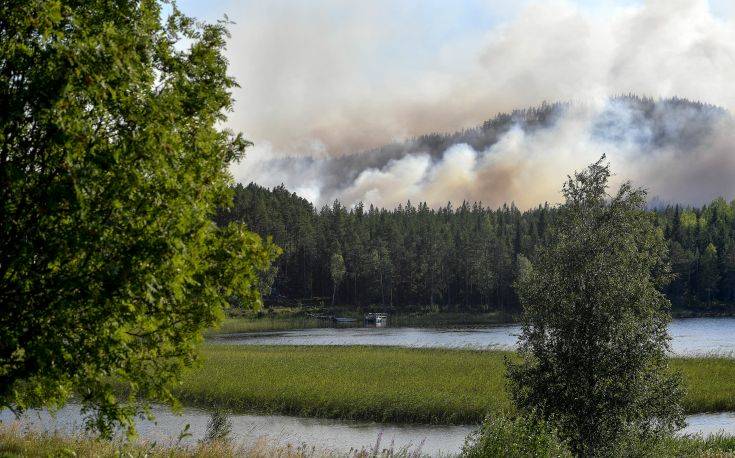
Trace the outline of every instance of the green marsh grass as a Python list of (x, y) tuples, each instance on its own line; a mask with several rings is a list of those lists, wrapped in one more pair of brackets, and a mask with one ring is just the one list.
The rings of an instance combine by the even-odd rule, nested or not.
[(218, 327), (207, 331), (206, 336), (251, 332), (270, 331), (300, 329), (323, 327), (324, 321), (306, 318), (273, 318), (269, 317), (261, 318), (230, 317), (225, 319)]
[(681, 372), (686, 382), (687, 394), (683, 403), (685, 410), (689, 413), (695, 413), (725, 411), (735, 411), (735, 359), (721, 356), (709, 356), (707, 357), (675, 358), (672, 362), (673, 367)]
[[(464, 424), (480, 423), (488, 412), (497, 413), (511, 411), (511, 405), (506, 392), (504, 358), (514, 356), (511, 352), (352, 346), (246, 346), (205, 344), (202, 348), (203, 364), (188, 374), (177, 392), (183, 403), (203, 407), (223, 407), (234, 411), (290, 414), (294, 415), (404, 423)], [(676, 358), (671, 362), (674, 368), (682, 371), (689, 391), (683, 403), (687, 413), (735, 410), (735, 359), (709, 357), (705, 358)]]
[(203, 350), (204, 364), (185, 378), (182, 388), (177, 393), (184, 403), (205, 407), (220, 406), (235, 410), (391, 422), (455, 424), (480, 422), (486, 411), (505, 411), (510, 407), (504, 389), (503, 352), (408, 349), (389, 347), (231, 346), (227, 345), (204, 345)]

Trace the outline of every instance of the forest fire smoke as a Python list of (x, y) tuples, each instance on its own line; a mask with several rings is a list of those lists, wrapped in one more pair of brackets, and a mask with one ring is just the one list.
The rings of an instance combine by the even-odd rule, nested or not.
[[(668, 97), (681, 97), (735, 110), (735, 28), (733, 18), (715, 15), (708, 0), (648, 0), (636, 5), (616, 3), (595, 12), (567, 1), (524, 2), (520, 10), (484, 32), (469, 33), (459, 40), (437, 43), (438, 55), (416, 54), (411, 37), (426, 40), (420, 20), (405, 20), (416, 11), (378, 0), (349, 10), (330, 0), (319, 0), (340, 14), (323, 15), (312, 5), (289, 4), (288, 24), (273, 19), (282, 17), (283, 1), (243, 11), (229, 47), (234, 70), (243, 88), (235, 92), (239, 102), (230, 123), (235, 128), (243, 128), (257, 146), (232, 171), (237, 181), (272, 186), (282, 184), (320, 206), (338, 198), (348, 205), (361, 201), (390, 208), (409, 199), (438, 206), (467, 199), (493, 206), (513, 201), (521, 208), (559, 199), (558, 182), (569, 172), (583, 167), (605, 153), (610, 158), (618, 180), (631, 179), (661, 200), (697, 204), (719, 195), (735, 197), (733, 120), (724, 112), (705, 105), (665, 103)], [(457, 134), (450, 142), (394, 142), (424, 134), (470, 128), (499, 113), (540, 104), (544, 100), (574, 101), (542, 127), (514, 120), (496, 132), (492, 142), (473, 142)], [(622, 99), (607, 100), (610, 95), (627, 93), (662, 98), (663, 102), (649, 104), (650, 113)], [(411, 70), (401, 67), (401, 58), (412, 63)], [(395, 42), (396, 34), (408, 43)]]
[(523, 209), (548, 201), (555, 202), (560, 198), (558, 182), (571, 171), (581, 169), (605, 153), (616, 171), (615, 181), (630, 180), (649, 189), (652, 199), (694, 204), (700, 204), (719, 196), (735, 197), (735, 143), (733, 119), (727, 112), (714, 107), (673, 100), (654, 102), (631, 98), (617, 98), (597, 107), (586, 105), (559, 105), (542, 108), (548, 118), (540, 125), (532, 125), (520, 116), (501, 129), (496, 141), (482, 149), (471, 146), (482, 133), (471, 133), (444, 141), (451, 146), (438, 150), (420, 139), (356, 155), (317, 158), (309, 157), (274, 158), (271, 151), (256, 148), (248, 157), (250, 180), (269, 187), (282, 184), (318, 205), (328, 204), (336, 198), (348, 206), (361, 202), (390, 208), (406, 200), (425, 201), (436, 208), (449, 202), (480, 201), (492, 207), (512, 202)]

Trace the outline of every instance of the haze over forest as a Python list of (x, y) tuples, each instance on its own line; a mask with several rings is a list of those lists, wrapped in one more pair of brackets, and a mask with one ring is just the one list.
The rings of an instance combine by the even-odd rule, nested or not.
[[(405, 200), (424, 201), (435, 207), (466, 199), (494, 206), (513, 201), (521, 208), (560, 200), (558, 182), (571, 170), (580, 169), (605, 152), (617, 174), (613, 184), (629, 178), (649, 189), (652, 199), (698, 205), (722, 195), (729, 199), (735, 194), (731, 111), (735, 108), (734, 71), (735, 35), (731, 2), (718, 0), (530, 1), (508, 3), (489, 1), (417, 3), (379, 1), (349, 6), (328, 0), (313, 2), (245, 2), (235, 6), (217, 3), (201, 13), (217, 17), (219, 4), (234, 22), (228, 48), (231, 72), (242, 86), (234, 92), (236, 104), (228, 124), (256, 143), (243, 161), (230, 169), (238, 182), (274, 186), (282, 184), (320, 206), (338, 198), (348, 206), (360, 201), (390, 208)], [(547, 123), (529, 129), (522, 112), (501, 119), (490, 138), (477, 140), (472, 133), (450, 134), (476, 128), (504, 113), (541, 107), (554, 112)], [(410, 140), (437, 132), (448, 133), (450, 142), (436, 139)], [(653, 103), (618, 98), (626, 93), (652, 99)], [(671, 103), (677, 97), (706, 105)], [(603, 125), (615, 132), (600, 132)]]
[(474, 128), (447, 134), (432, 134), (358, 153), (318, 158), (302, 156), (267, 159), (251, 163), (252, 181), (271, 186), (282, 184), (320, 206), (337, 199), (349, 206), (362, 202), (388, 208), (407, 201), (426, 202), (433, 207), (465, 201), (480, 202), (493, 208), (514, 201), (522, 210), (547, 201), (557, 202), (559, 181), (572, 168), (580, 168), (606, 153), (618, 172), (617, 180), (629, 179), (648, 188), (654, 204), (672, 202), (699, 205), (720, 196), (735, 197), (735, 143), (733, 119), (727, 111), (718, 107), (676, 98), (655, 100), (633, 96), (611, 98), (599, 107), (587, 104), (557, 103), (501, 114)]

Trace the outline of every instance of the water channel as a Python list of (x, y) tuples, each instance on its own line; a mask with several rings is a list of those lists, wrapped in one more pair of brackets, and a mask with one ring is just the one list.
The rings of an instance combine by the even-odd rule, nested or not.
[[(459, 453), (467, 435), (475, 429), (473, 425), (446, 426), (414, 425), (400, 425), (272, 415), (231, 415), (232, 439), (239, 444), (252, 445), (261, 440), (271, 445), (282, 445), (305, 446), (341, 453), (348, 453), (352, 449), (373, 450), (379, 439), (379, 449), (391, 448), (398, 450), (404, 448), (433, 456)], [(191, 444), (203, 438), (211, 415), (206, 411), (188, 408), (178, 415), (163, 407), (154, 407), (155, 421), (140, 419), (136, 425), (140, 438), (163, 444), (174, 444), (188, 423), (190, 435), (181, 442)], [(83, 418), (77, 405), (68, 405), (53, 416), (44, 411), (33, 411), (24, 415), (20, 422), (22, 427), (71, 434), (83, 431)], [(681, 434), (707, 434), (723, 431), (735, 435), (735, 413), (713, 413), (688, 416), (688, 425)], [(7, 424), (16, 420), (13, 414), (7, 410), (0, 412), (0, 421)]]
[[(509, 349), (514, 347), (521, 328), (517, 325), (448, 327), (438, 328), (390, 327), (390, 322), (387, 327), (332, 327), (277, 331), (272, 331), (232, 334), (215, 337), (210, 340), (219, 343), (249, 345), (365, 345), (438, 348)], [(689, 318), (673, 320), (669, 328), (672, 339), (672, 350), (674, 354), (686, 356), (721, 355), (735, 355), (735, 318)]]

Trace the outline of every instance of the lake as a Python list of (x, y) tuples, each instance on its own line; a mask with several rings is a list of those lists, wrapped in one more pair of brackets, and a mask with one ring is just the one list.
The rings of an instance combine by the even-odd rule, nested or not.
[[(430, 348), (511, 349), (515, 346), (520, 327), (515, 325), (427, 328), (404, 327), (337, 327), (243, 333), (216, 336), (208, 339), (212, 342), (247, 345), (367, 345)], [(729, 355), (735, 353), (735, 318), (688, 318), (673, 320), (669, 328), (672, 339), (672, 350), (674, 354), (685, 356), (698, 356), (714, 354)]]
[[(475, 427), (470, 425), (454, 426), (400, 425), (271, 415), (234, 415), (230, 417), (232, 424), (232, 437), (236, 443), (254, 444), (260, 439), (266, 439), (271, 444), (285, 445), (290, 444), (297, 446), (303, 444), (320, 449), (346, 453), (353, 448), (372, 449), (380, 437), (381, 449), (392, 446), (396, 450), (406, 447), (413, 451), (420, 447), (421, 452), (432, 456), (459, 452), (466, 437)], [(210, 416), (208, 412), (196, 409), (184, 409), (183, 415), (175, 415), (163, 407), (155, 407), (156, 422), (140, 419), (136, 424), (141, 438), (164, 444), (174, 443), (188, 422), (192, 436), (181, 442), (193, 444), (204, 436)], [(78, 406), (70, 405), (65, 407), (53, 417), (44, 411), (34, 411), (25, 415), (21, 423), (26, 427), (71, 434), (81, 430), (83, 422)], [(692, 434), (698, 433), (707, 434), (722, 431), (735, 434), (735, 413), (717, 413), (688, 416), (688, 427), (681, 433)], [(12, 412), (0, 411), (0, 422), (14, 422)]]

